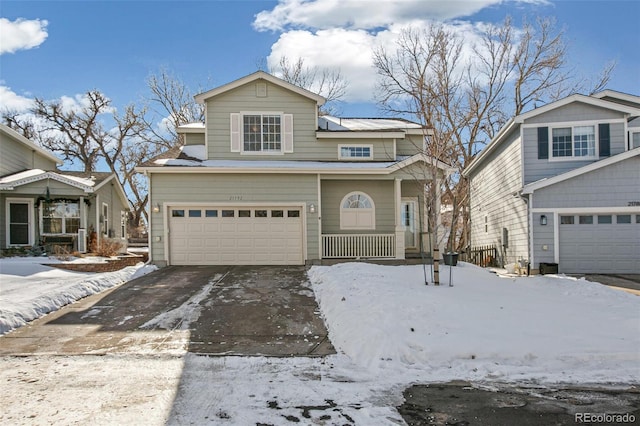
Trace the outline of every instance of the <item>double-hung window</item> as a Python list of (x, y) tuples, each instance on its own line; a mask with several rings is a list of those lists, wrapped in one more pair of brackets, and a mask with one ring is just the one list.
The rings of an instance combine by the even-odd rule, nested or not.
[(595, 126), (577, 126), (575, 127), (552, 128), (552, 158), (596, 158), (596, 141)]
[(282, 128), (280, 115), (254, 114), (243, 115), (243, 150), (246, 152), (281, 152), (282, 148)]

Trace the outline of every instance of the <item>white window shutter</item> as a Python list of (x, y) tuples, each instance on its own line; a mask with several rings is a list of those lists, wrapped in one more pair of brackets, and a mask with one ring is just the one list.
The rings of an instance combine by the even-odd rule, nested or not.
[(230, 113), (230, 140), (231, 144), (230, 148), (231, 152), (241, 152), (240, 129), (240, 113)]
[(293, 114), (283, 114), (283, 129), (284, 153), (294, 153), (293, 140)]

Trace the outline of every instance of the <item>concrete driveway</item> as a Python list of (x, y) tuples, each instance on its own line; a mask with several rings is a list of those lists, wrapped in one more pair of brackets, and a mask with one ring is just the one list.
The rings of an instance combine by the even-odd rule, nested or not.
[(173, 266), (164, 268), (108, 291), (78, 301), (10, 333), (0, 338), (0, 355), (57, 354), (111, 354), (118, 353), (159, 354), (179, 354), (185, 351), (211, 355), (320, 356), (335, 353), (312, 291), (308, 284), (305, 267), (261, 266), (211, 266), (179, 267)]

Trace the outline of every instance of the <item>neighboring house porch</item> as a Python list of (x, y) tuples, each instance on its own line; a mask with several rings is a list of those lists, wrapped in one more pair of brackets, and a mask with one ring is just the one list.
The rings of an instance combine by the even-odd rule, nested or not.
[(2, 248), (15, 247), (43, 246), (49, 250), (54, 246), (61, 246), (70, 251), (86, 252), (88, 248), (89, 229), (95, 230), (98, 241), (103, 238), (117, 239), (126, 249), (126, 228), (127, 202), (123, 191), (114, 175), (109, 173), (98, 173), (88, 174), (77, 172), (46, 171), (38, 169), (32, 169), (0, 178), (0, 218), (4, 226), (0, 227), (0, 243)]

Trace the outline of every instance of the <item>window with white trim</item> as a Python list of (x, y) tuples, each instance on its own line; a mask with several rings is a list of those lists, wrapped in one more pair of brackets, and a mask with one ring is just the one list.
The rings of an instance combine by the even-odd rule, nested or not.
[(340, 228), (344, 230), (371, 230), (375, 229), (375, 206), (370, 196), (362, 192), (353, 192), (348, 194), (342, 199), (340, 207)]
[(248, 152), (265, 152), (272, 151), (280, 152), (282, 149), (282, 136), (281, 115), (254, 114), (242, 115), (243, 125), (243, 151)]
[(108, 204), (104, 203), (102, 205), (102, 215), (101, 219), (102, 229), (102, 234), (107, 235), (108, 235), (109, 225), (109, 219)]
[(128, 215), (126, 211), (122, 210), (121, 213), (121, 224), (120, 222), (121, 228), (121, 232), (120, 237), (124, 239), (125, 238), (127, 238), (127, 229)]
[(48, 203), (44, 202), (42, 206), (42, 234), (77, 234), (80, 223), (80, 214), (79, 203), (75, 202), (54, 202)]
[(339, 145), (338, 149), (339, 151), (339, 158), (345, 160), (369, 160), (373, 158), (372, 150), (373, 152), (372, 145)]
[(569, 127), (553, 128), (551, 131), (552, 135), (551, 146), (552, 158), (596, 158), (596, 139), (595, 126), (576, 126), (574, 127)]
[(638, 148), (640, 147), (640, 131), (632, 131), (634, 132), (630, 132), (630, 147), (631, 149)]

